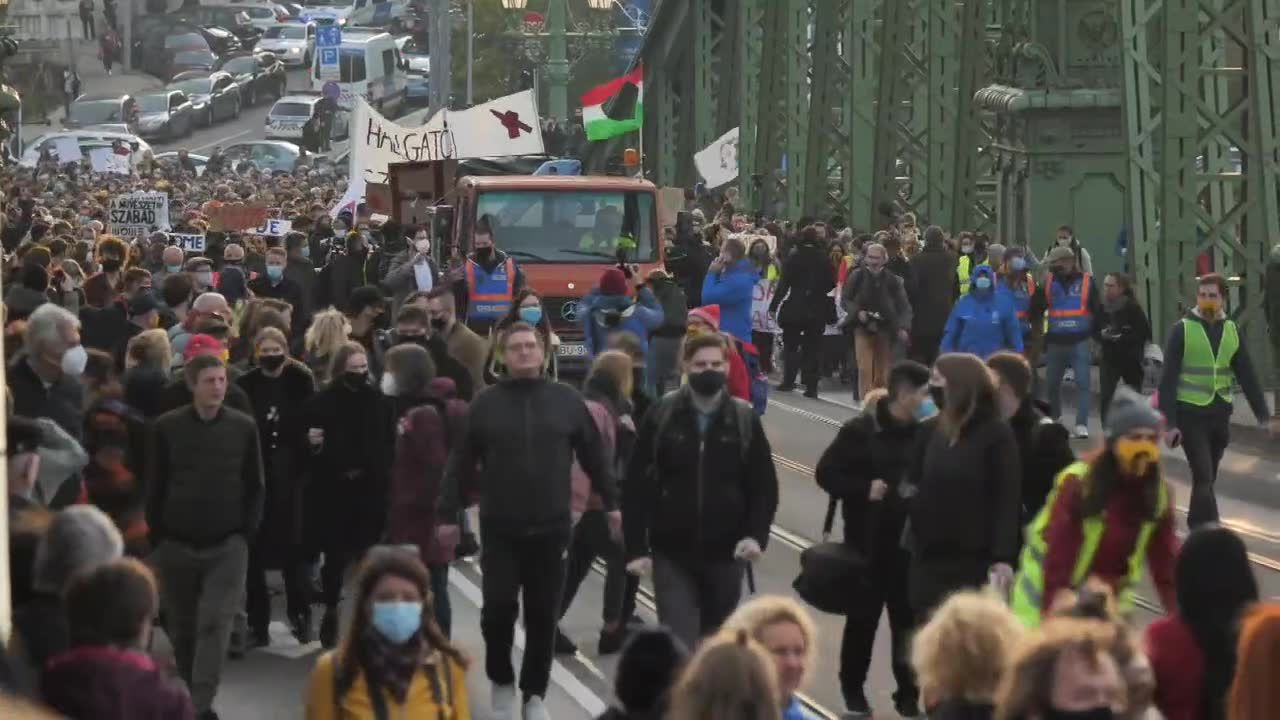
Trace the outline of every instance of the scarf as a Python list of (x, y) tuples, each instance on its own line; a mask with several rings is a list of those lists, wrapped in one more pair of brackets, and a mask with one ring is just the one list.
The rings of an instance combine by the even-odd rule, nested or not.
[(366, 631), (362, 640), (366, 678), (371, 696), (378, 687), (385, 687), (390, 693), (397, 703), (403, 704), (407, 698), (409, 687), (414, 676), (422, 666), (425, 653), (425, 645), (420, 633), (402, 645), (393, 645), (370, 626)]

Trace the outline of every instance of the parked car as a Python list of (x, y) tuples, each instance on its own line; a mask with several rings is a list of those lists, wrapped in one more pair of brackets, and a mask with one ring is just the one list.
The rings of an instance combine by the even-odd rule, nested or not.
[[(304, 146), (312, 152), (320, 152), (318, 134), (309, 139), (313, 141), (308, 143), (307, 125), (313, 132), (319, 129), (321, 121), (318, 105), (322, 97), (318, 93), (288, 95), (277, 101), (267, 114), (264, 136), (268, 139), (282, 139)], [(348, 136), (348, 113), (335, 113), (330, 131), (330, 138), (335, 139)]]
[(183, 49), (206, 49), (220, 56), (238, 53), (243, 49), (240, 41), (228, 31), (215, 27), (206, 28), (197, 23), (179, 16), (150, 14), (136, 17), (133, 32), (133, 57), (134, 65), (153, 75), (168, 77), (156, 72), (154, 68), (166, 68), (169, 58), (164, 49), (178, 49), (168, 40), (171, 36), (198, 35), (204, 43), (196, 46), (188, 37), (184, 41)]
[(134, 134), (138, 132), (138, 108), (136, 99), (128, 94), (83, 94), (72, 103), (63, 124), (68, 129), (95, 127)]
[(132, 151), (131, 162), (136, 169), (144, 162), (145, 158), (154, 156), (152, 147), (143, 139), (133, 134), (98, 130), (76, 130), (47, 133), (36, 138), (27, 145), (19, 161), (22, 167), (35, 167), (44, 151), (54, 149), (59, 138), (71, 137), (77, 140), (83, 157), (87, 159), (93, 149), (112, 147), (115, 142), (121, 141), (127, 144)]
[(284, 21), (291, 16), (289, 10), (279, 4), (266, 2), (268, 3), (238, 3), (226, 6), (243, 13), (248, 16), (251, 24), (263, 32), (276, 24)]
[(139, 121), (139, 136), (146, 138), (158, 138), (173, 139), (191, 134), (195, 121), (195, 113), (193, 104), (184, 92), (177, 90), (168, 90), (142, 95), (138, 98), (141, 114)]
[(199, 72), (188, 72), (175, 76), (168, 87), (173, 90), (184, 92), (191, 98), (195, 116), (200, 124), (207, 126), (219, 120), (239, 117), (242, 104), (240, 94), (232, 76), (227, 72), (216, 71), (211, 73)]
[(207, 5), (179, 9), (169, 15), (184, 19), (207, 28), (214, 27), (227, 31), (236, 37), (244, 49), (252, 48), (261, 37), (262, 30), (254, 25), (249, 15), (240, 9), (222, 5)]
[(299, 65), (305, 67), (310, 67), (314, 51), (317, 27), (315, 23), (289, 22), (274, 25), (266, 30), (262, 38), (256, 46), (258, 50), (273, 52), (285, 66)]
[[(176, 166), (179, 162), (178, 151), (170, 151), (158, 154), (154, 156), (155, 161), (162, 166)], [(208, 162), (208, 156), (200, 155), (192, 153), (188, 153), (188, 157), (192, 162), (196, 169), (196, 175), (201, 177), (204, 173)]]
[(395, 38), (396, 44), (400, 52), (406, 77), (406, 100), (411, 103), (420, 104), (429, 102), (430, 57), (411, 35), (406, 35)]
[(238, 142), (227, 146), (223, 150), (223, 156), (232, 168), (238, 168), (243, 161), (262, 171), (277, 172), (293, 172), (303, 154), (299, 146), (291, 142), (272, 140)]
[(217, 68), (233, 76), (244, 106), (254, 106), (260, 98), (278, 98), (283, 96), (287, 89), (287, 77), (285, 69), (273, 52), (261, 52), (250, 55), (243, 55), (224, 59)]

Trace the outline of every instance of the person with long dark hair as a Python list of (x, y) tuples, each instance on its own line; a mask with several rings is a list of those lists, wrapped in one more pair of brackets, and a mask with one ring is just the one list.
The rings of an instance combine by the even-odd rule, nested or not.
[(1155, 678), (1155, 704), (1167, 720), (1225, 720), (1227, 699), (1236, 667), (1236, 645), (1239, 624), (1245, 610), (1259, 599), (1259, 591), (1244, 542), (1231, 530), (1217, 526), (1205, 526), (1192, 532), (1182, 547), (1175, 571), (1178, 612), (1152, 622), (1145, 631), (1145, 645)]
[(1011, 601), (1014, 612), (1028, 627), (1036, 627), (1060, 590), (1078, 587), (1091, 577), (1107, 583), (1115, 593), (1122, 613), (1132, 607), (1132, 592), (1147, 565), (1165, 609), (1172, 610), (1177, 604), (1173, 581), (1173, 567), (1178, 545), (1173, 526), (1172, 496), (1160, 470), (1159, 434), (1163, 420), (1147, 399), (1126, 387), (1116, 392), (1106, 432), (1106, 445), (1091, 458), (1075, 462), (1061, 472), (1041, 512), (1029, 526)]
[(504, 331), (514, 323), (523, 322), (533, 327), (542, 339), (547, 351), (544, 370), (554, 379), (558, 376), (555, 347), (560, 343), (551, 326), (550, 320), (545, 312), (541, 297), (536, 291), (530, 288), (524, 288), (518, 292), (510, 310), (494, 327), (490, 335), (489, 358), (485, 366), (485, 383), (490, 384), (497, 383), (506, 373), (501, 344), (495, 340), (501, 337)]
[(1122, 382), (1135, 390), (1141, 391), (1144, 377), (1143, 362), (1146, 344), (1151, 338), (1150, 323), (1133, 290), (1131, 278), (1123, 273), (1109, 273), (1103, 283), (1103, 315), (1100, 321), (1103, 326), (1100, 335), (1102, 354), (1100, 365), (1100, 414), (1105, 426), (1110, 403), (1118, 384)]
[(376, 547), (370, 551), (361, 567), (351, 625), (337, 650), (321, 656), (312, 672), (307, 693), (305, 719), (310, 720), (370, 720), (387, 717), (448, 717), (454, 720), (471, 720), (465, 675), (469, 661), (447, 639), (435, 622), (428, 573), (415, 552), (399, 547)]

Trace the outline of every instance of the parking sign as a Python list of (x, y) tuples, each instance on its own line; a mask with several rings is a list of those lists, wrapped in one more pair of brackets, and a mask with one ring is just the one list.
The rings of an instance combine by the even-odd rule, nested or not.
[(317, 33), (317, 45), (319, 78), (324, 79), (340, 78), (339, 51), (341, 40), (341, 28), (335, 24), (318, 27)]

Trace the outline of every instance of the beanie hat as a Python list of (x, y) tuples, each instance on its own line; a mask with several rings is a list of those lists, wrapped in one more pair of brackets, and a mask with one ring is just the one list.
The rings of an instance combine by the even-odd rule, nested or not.
[(599, 285), (602, 294), (612, 296), (623, 295), (627, 294), (627, 281), (625, 273), (620, 269), (615, 267), (607, 269), (600, 278)]
[(686, 647), (667, 629), (661, 626), (637, 628), (623, 649), (617, 665), (615, 681), (615, 694), (628, 713), (645, 712), (661, 708), (687, 656)]
[(37, 546), (34, 568), (34, 588), (46, 592), (61, 593), (72, 576), (119, 559), (123, 554), (123, 539), (113, 521), (97, 507), (90, 505), (73, 505), (57, 513)]
[(1163, 426), (1163, 417), (1147, 398), (1125, 385), (1121, 385), (1117, 389), (1108, 410), (1106, 436), (1110, 439), (1124, 435), (1137, 428), (1146, 428), (1158, 430)]
[(719, 330), (721, 323), (721, 311), (719, 305), (707, 305), (689, 311), (688, 316), (698, 318), (711, 325), (714, 329)]
[(190, 338), (184, 350), (183, 356), (184, 362), (189, 362), (193, 358), (200, 355), (211, 354), (220, 356), (224, 349), (223, 344), (218, 340), (212, 336), (207, 334), (196, 334)]

